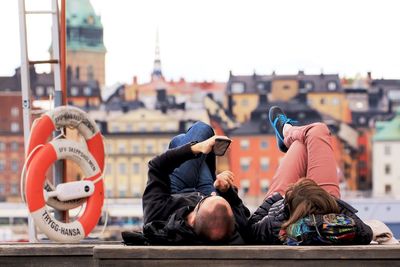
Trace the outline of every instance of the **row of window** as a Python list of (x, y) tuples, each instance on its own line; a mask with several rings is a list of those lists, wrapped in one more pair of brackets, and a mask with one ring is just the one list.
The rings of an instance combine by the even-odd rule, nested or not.
[[(242, 139), (240, 142), (240, 146), (241, 150), (249, 150), (250, 148), (250, 141), (247, 139)], [(259, 147), (264, 150), (268, 148), (268, 141), (266, 140), (261, 140), (259, 144)]]
[[(15, 141), (13, 141), (8, 145), (10, 146), (10, 150), (13, 151), (18, 151), (20, 147), (20, 143)], [(6, 151), (7, 149), (7, 143), (0, 141), (0, 152)]]
[(111, 144), (107, 144), (106, 151), (108, 153), (119, 153), (124, 154), (128, 153), (137, 154), (144, 153), (151, 154), (163, 152), (167, 150), (168, 149), (168, 145), (169, 144), (165, 143), (161, 145), (161, 150), (163, 151), (156, 151), (156, 146), (153, 144), (146, 144), (144, 148), (145, 149), (141, 149), (142, 146), (138, 144), (133, 144), (130, 150), (124, 143), (120, 143), (118, 146), (117, 152), (113, 150), (113, 146)]
[[(252, 158), (248, 157), (244, 157), (240, 158), (240, 165), (241, 169), (243, 172), (247, 172), (250, 168), (250, 166)], [(261, 157), (259, 162), (260, 164), (260, 170), (263, 171), (268, 171), (270, 166), (270, 158), (266, 157)]]
[[(244, 93), (246, 89), (245, 83), (241, 82), (233, 82), (231, 85), (231, 92), (237, 94)], [(264, 93), (271, 89), (271, 82), (258, 82), (256, 86), (258, 92), (263, 93)], [(328, 81), (326, 84), (326, 88), (330, 91), (335, 91), (339, 88), (337, 82), (333, 81)], [(305, 81), (303, 87), (308, 90), (313, 90), (315, 87), (314, 82), (310, 81)], [(284, 84), (283, 89), (290, 89), (290, 86)]]
[[(110, 125), (109, 127), (109, 131), (114, 133), (123, 132), (160, 132), (164, 131), (161, 127), (161, 125), (159, 124), (150, 125), (146, 124), (140, 124), (136, 127), (133, 126), (133, 124), (129, 123), (125, 125), (124, 124), (122, 128), (121, 125)], [(171, 124), (167, 124), (165, 128), (166, 131), (175, 131), (177, 130), (177, 126), (176, 122)]]
[[(18, 195), (19, 193), (19, 185), (20, 184), (14, 183), (10, 185), (10, 189), (9, 191), (11, 195)], [(6, 192), (6, 186), (8, 185), (1, 183), (0, 184), (0, 195), (4, 195)]]
[[(39, 96), (44, 96), (46, 91), (46, 96), (47, 95), (53, 95), (54, 93), (54, 87), (52, 86), (47, 86), (46, 90), (45, 90), (44, 86), (37, 86), (36, 89), (36, 95)], [(83, 95), (88, 96), (92, 95), (93, 91), (93, 89), (89, 86), (87, 86), (83, 88)], [(75, 96), (79, 95), (79, 88), (75, 86), (72, 86), (70, 89), (70, 94), (71, 96)]]
[[(18, 172), (20, 167), (19, 161), (17, 160), (11, 160), (10, 163), (10, 168), (12, 172)], [(3, 159), (0, 159), (0, 172), (4, 172), (6, 169), (7, 165), (7, 161)]]
[[(124, 163), (120, 163), (117, 165), (118, 169), (118, 174), (122, 175), (126, 175), (128, 174), (128, 170), (127, 168), (128, 164)], [(136, 163), (132, 163), (130, 172), (131, 174), (135, 174), (137, 175), (141, 173), (141, 165), (142, 164), (134, 162)], [(113, 171), (113, 165), (107, 162), (105, 172), (106, 170), (106, 175), (111, 175)]]

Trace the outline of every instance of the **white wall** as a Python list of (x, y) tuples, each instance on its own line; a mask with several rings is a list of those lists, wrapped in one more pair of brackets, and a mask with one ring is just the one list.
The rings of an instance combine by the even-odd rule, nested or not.
[[(373, 193), (374, 197), (390, 196), (400, 198), (400, 140), (398, 141), (375, 141), (373, 144)], [(390, 185), (391, 189), (391, 193), (385, 193), (385, 187)], [(385, 169), (387, 164), (390, 168), (390, 173), (386, 173)], [(388, 146), (389, 153), (385, 154), (385, 147)]]

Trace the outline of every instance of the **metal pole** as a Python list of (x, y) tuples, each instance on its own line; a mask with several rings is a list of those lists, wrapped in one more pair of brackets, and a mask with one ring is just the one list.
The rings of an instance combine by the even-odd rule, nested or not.
[[(27, 45), (26, 20), (25, 13), (25, 0), (19, 0), (19, 16), (20, 36), (21, 58), (21, 67), (20, 71), (21, 75), (21, 85), (22, 101), (23, 123), (24, 138), (25, 158), (27, 157), (28, 145), (30, 133), (31, 121), (30, 113), (31, 107), (30, 88), (30, 82), (29, 63)], [(36, 230), (32, 219), (29, 214), (28, 220), (29, 242), (37, 242), (36, 234)]]

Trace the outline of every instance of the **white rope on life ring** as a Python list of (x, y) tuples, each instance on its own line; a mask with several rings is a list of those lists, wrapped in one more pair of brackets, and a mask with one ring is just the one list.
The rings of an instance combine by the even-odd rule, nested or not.
[[(34, 158), (34, 154), (39, 152), (38, 147), (47, 143), (47, 139), (52, 135), (53, 131), (61, 129), (65, 127), (72, 128), (76, 128), (80, 134), (84, 137), (88, 149), (95, 159), (102, 172), (104, 169), (104, 145), (100, 130), (94, 120), (89, 117), (86, 112), (76, 107), (70, 106), (61, 106), (43, 114), (40, 118), (35, 120), (33, 124), (29, 140), (28, 151), (28, 156), (26, 164), (26, 169), (30, 168), (31, 158)], [(61, 201), (56, 198), (49, 198), (47, 202), (48, 205), (58, 210), (69, 210), (77, 207), (83, 204), (86, 200), (85, 198), (66, 201)], [(50, 182), (46, 181), (44, 187), (46, 191), (54, 191), (54, 187)], [(24, 177), (21, 178), (21, 192), (25, 192), (25, 188)], [(22, 200), (25, 200), (24, 195)]]
[[(97, 224), (100, 217), (104, 200), (104, 187), (102, 177), (102, 172), (95, 159), (86, 149), (83, 145), (73, 141), (62, 139), (52, 141), (39, 150), (32, 159), (27, 172), (26, 191), (26, 198), (29, 211), (37, 227), (47, 235), (51, 240), (63, 242), (76, 242), (82, 239), (90, 233)], [(85, 180), (89, 180), (93, 182), (95, 187), (94, 193), (87, 199), (86, 207), (84, 213), (75, 222), (65, 223), (61, 222), (54, 218), (46, 207), (46, 201), (42, 190), (46, 180), (46, 173), (48, 169), (55, 161), (61, 159), (69, 159), (78, 164), (86, 176)]]

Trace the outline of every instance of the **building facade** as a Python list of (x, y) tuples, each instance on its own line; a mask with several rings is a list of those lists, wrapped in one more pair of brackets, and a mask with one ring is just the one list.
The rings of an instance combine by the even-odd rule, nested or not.
[(392, 120), (385, 122), (380, 122), (376, 124), (376, 133), (373, 137), (373, 195), (377, 197), (383, 197), (385, 196), (396, 197), (400, 195), (400, 166), (399, 162), (400, 154), (400, 109), (398, 109), (396, 115)]

